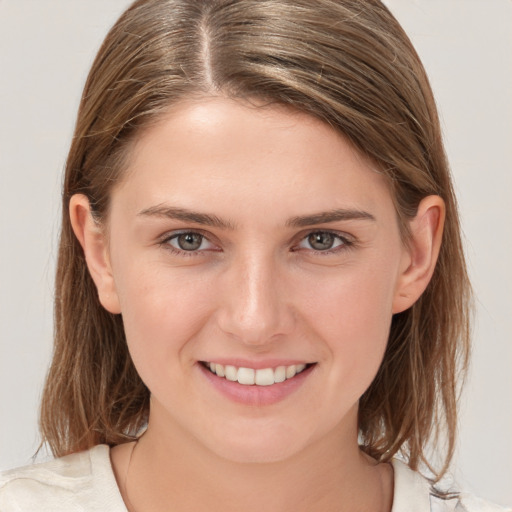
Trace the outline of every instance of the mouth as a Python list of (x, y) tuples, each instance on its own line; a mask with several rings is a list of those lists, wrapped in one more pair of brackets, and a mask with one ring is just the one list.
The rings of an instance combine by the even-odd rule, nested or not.
[(202, 361), (201, 364), (209, 371), (216, 376), (231, 382), (237, 382), (245, 386), (270, 386), (288, 381), (306, 370), (316, 363), (298, 364), (257, 369), (230, 365), (224, 365), (212, 362)]

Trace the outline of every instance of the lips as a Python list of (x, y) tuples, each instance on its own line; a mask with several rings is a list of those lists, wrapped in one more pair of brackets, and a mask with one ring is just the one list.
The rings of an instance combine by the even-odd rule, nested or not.
[(229, 359), (218, 362), (206, 361), (199, 361), (197, 365), (209, 386), (230, 400), (243, 405), (254, 407), (268, 406), (279, 403), (303, 387), (313, 373), (317, 365), (316, 363), (306, 363), (298, 361), (255, 361), (251, 363), (246, 360), (235, 360)]
[(271, 386), (285, 381), (291, 379), (306, 369), (309, 365), (303, 364), (281, 365), (276, 367), (260, 368), (256, 369), (246, 367), (230, 365), (225, 365), (213, 362), (203, 362), (202, 364), (214, 374), (229, 381), (248, 386), (254, 385), (257, 386)]

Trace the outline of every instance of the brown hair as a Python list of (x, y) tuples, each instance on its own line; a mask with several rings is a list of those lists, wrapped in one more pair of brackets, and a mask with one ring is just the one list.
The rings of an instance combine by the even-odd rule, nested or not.
[(457, 208), (442, 142), (437, 111), (427, 76), (409, 39), (385, 6), (375, 0), (138, 0), (123, 14), (106, 38), (91, 69), (81, 101), (75, 133), (68, 158), (63, 193), (63, 214), (56, 282), (54, 354), (43, 397), (41, 416), (42, 437), (57, 456), (103, 443), (114, 445), (134, 438), (147, 421), (150, 393), (136, 373), (126, 346), (121, 316), (110, 314), (101, 307), (80, 246), (71, 229), (68, 213), (69, 197), (79, 192), (87, 195), (99, 222), (107, 215), (111, 189), (120, 180), (131, 143), (141, 130), (159, 119), (171, 105), (190, 95), (221, 94), (234, 98), (256, 98), (268, 104), (280, 104), (314, 115), (345, 135), (363, 153), (373, 160), (389, 182), (403, 234), (407, 240), (407, 220), (414, 216), (421, 199), (435, 193), (443, 198), (446, 205), (446, 224), (437, 267), (424, 295), (409, 309), (393, 317), (386, 355), (375, 379), (360, 401), (359, 422), (361, 447), (377, 460), (386, 461), (401, 450), (414, 470), (421, 463), (429, 464), (427, 446), (443, 430), (447, 443), (438, 477), (446, 470), (454, 449), (459, 372), (466, 367), (469, 345), (469, 311), (470, 291), (462, 248)]

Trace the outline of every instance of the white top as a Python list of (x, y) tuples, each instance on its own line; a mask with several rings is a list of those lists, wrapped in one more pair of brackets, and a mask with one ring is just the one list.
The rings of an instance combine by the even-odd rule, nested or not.
[[(43, 463), (7, 471), (0, 474), (0, 512), (128, 512), (117, 485), (110, 460), (109, 447), (105, 445), (98, 445), (92, 449)], [(459, 494), (457, 498), (445, 500), (436, 497), (432, 494), (429, 482), (402, 462), (393, 459), (394, 479), (394, 495), (392, 512), (500, 512), (511, 509), (504, 509), (464, 494)]]

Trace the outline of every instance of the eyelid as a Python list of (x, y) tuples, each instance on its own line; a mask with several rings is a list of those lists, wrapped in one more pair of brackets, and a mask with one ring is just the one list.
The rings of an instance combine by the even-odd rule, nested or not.
[(160, 235), (157, 239), (159, 242), (163, 242), (180, 235), (189, 233), (198, 234), (206, 238), (211, 241), (214, 236), (209, 232), (200, 228), (188, 227), (190, 228), (184, 228), (172, 229)]
[[(160, 246), (173, 253), (186, 256), (196, 256), (208, 251), (219, 251), (218, 245), (211, 240), (211, 234), (199, 229), (193, 228), (185, 229), (187, 228), (170, 231), (159, 237), (157, 241)], [(171, 245), (169, 241), (178, 237), (184, 234), (198, 234), (211, 244), (213, 248), (188, 251), (180, 249)]]
[[(298, 236), (294, 238), (298, 241), (292, 245), (291, 252), (296, 252), (302, 250), (315, 254), (322, 255), (327, 255), (339, 252), (353, 248), (356, 244), (357, 240), (354, 236), (344, 232), (326, 228), (316, 228), (301, 232)], [(159, 237), (157, 241), (158, 245), (171, 252), (179, 255), (190, 256), (197, 256), (209, 251), (217, 252), (221, 252), (218, 242), (212, 241), (215, 237), (210, 233), (198, 228), (185, 228), (167, 232)], [(169, 240), (173, 239), (183, 234), (189, 234), (198, 234), (215, 247), (213, 248), (189, 251), (179, 249), (169, 244)], [(316, 233), (325, 233), (330, 234), (338, 238), (343, 243), (330, 249), (322, 250), (316, 250), (312, 248), (302, 248), (297, 246), (311, 235)]]
[[(298, 242), (294, 246), (294, 253), (298, 250), (304, 250), (315, 254), (326, 255), (335, 253), (352, 248), (353, 248), (356, 243), (356, 238), (347, 233), (331, 229), (318, 228), (316, 229), (311, 229), (300, 234)], [(323, 233), (330, 234), (338, 238), (343, 243), (330, 249), (322, 250), (316, 250), (312, 248), (299, 248), (299, 244), (306, 240), (311, 235), (317, 233)]]

